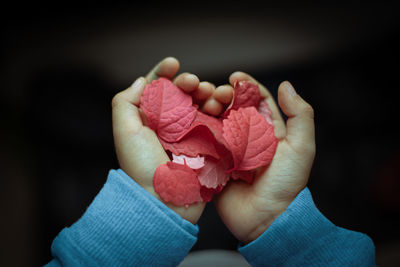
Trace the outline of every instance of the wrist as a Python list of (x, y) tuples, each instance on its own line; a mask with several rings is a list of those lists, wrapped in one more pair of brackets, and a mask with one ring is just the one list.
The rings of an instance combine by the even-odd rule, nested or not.
[(252, 242), (262, 235), (270, 226), (274, 221), (277, 218), (285, 211), (282, 211), (282, 212), (274, 214), (270, 214), (267, 219), (256, 225), (252, 230), (243, 241), (242, 239), (241, 241), (243, 244), (247, 244)]
[(264, 203), (265, 206), (269, 208), (265, 209), (262, 211), (257, 211), (258, 216), (258, 220), (256, 220), (256, 225), (251, 230), (244, 240), (241, 240), (242, 243), (247, 244), (255, 240), (263, 234), (282, 213), (284, 213), (294, 199), (291, 198), (285, 201), (279, 200), (281, 201), (268, 201), (268, 203)]
[(137, 180), (127, 173), (132, 179), (144, 189), (148, 192), (159, 201), (186, 220), (192, 223), (192, 224), (196, 224), (202, 213), (205, 207), (205, 203), (203, 202), (198, 203), (190, 205), (189, 207), (184, 207), (176, 206), (170, 203), (163, 201), (159, 194), (155, 191), (151, 181), (151, 185), (147, 183), (140, 183), (142, 182)]

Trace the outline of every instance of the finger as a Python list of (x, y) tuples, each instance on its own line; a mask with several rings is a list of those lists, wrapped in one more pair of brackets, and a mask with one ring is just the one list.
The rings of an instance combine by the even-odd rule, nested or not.
[(227, 104), (231, 103), (233, 96), (233, 92), (234, 90), (232, 86), (230, 85), (223, 85), (217, 87), (213, 94), (213, 96), (215, 99), (223, 104)]
[(174, 76), (178, 71), (180, 66), (179, 62), (176, 58), (172, 57), (167, 57), (161, 61), (146, 75), (146, 79), (148, 83), (152, 83), (150, 82), (157, 79), (160, 77), (164, 77), (170, 79), (172, 79)]
[(287, 133), (286, 138), (291, 145), (302, 152), (315, 151), (314, 112), (312, 107), (298, 95), (293, 87), (289, 82), (285, 81), (280, 84), (278, 91), (278, 99), (279, 105), (284, 113), (288, 117), (287, 124)]
[[(143, 125), (139, 111), (137, 106), (140, 102), (140, 98), (146, 84), (146, 79), (140, 76), (130, 87), (114, 96), (112, 103), (112, 116), (114, 133), (121, 133), (136, 134), (140, 129)], [(122, 127), (126, 130), (121, 131)]]
[(222, 112), (223, 108), (222, 104), (218, 101), (213, 98), (213, 96), (212, 96), (207, 99), (202, 108), (202, 112), (203, 110), (204, 112), (214, 116), (217, 116)]
[(201, 101), (205, 100), (211, 96), (215, 90), (215, 85), (214, 85), (211, 83), (204, 81), (202, 82), (200, 82), (198, 88), (193, 92), (193, 96), (195, 99), (196, 100)]
[(268, 105), (272, 112), (272, 121), (274, 126), (274, 130), (275, 136), (279, 139), (283, 139), (286, 135), (286, 128), (285, 123), (277, 106), (273, 97), (266, 87), (260, 83), (254, 78), (248, 74), (243, 72), (234, 72), (229, 78), (230, 83), (233, 87), (235, 81), (249, 81), (259, 86), (260, 90), (260, 94), (265, 98), (264, 100)]
[(261, 95), (266, 98), (268, 97), (273, 98), (269, 91), (267, 90), (265, 86), (264, 86), (260, 83), (254, 78), (250, 75), (246, 73), (238, 71), (233, 73), (232, 73), (229, 78), (229, 81), (232, 86), (234, 86), (235, 81), (249, 81), (259, 86)]
[(183, 73), (179, 75), (173, 81), (176, 86), (180, 88), (184, 91), (188, 93), (195, 91), (199, 86), (200, 80), (199, 82), (199, 78), (195, 75), (190, 73)]

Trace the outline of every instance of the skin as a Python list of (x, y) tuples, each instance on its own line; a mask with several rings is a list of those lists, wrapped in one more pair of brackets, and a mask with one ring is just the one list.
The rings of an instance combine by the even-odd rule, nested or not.
[(217, 87), (213, 94), (213, 97), (218, 101), (223, 104), (229, 104), (231, 101), (233, 97), (234, 88), (230, 85), (223, 85)]
[[(288, 118), (287, 123), (282, 119), (278, 106), (267, 89), (248, 74), (241, 72), (234, 72), (229, 79), (231, 89), (222, 90), (217, 98), (213, 97), (215, 86), (207, 82), (200, 82), (197, 76), (188, 73), (184, 73), (174, 78), (179, 68), (179, 62), (173, 58), (166, 58), (157, 65), (145, 78), (141, 77), (132, 86), (116, 95), (112, 100), (113, 114), (113, 129), (116, 152), (121, 168), (140, 185), (157, 198), (162, 201), (153, 188), (153, 175), (156, 168), (169, 160), (156, 135), (151, 129), (147, 127), (139, 108), (140, 97), (146, 84), (159, 77), (165, 77), (173, 80), (176, 85), (186, 92), (191, 93), (195, 101), (201, 105), (203, 111), (212, 114), (221, 114), (219, 108), (232, 100), (233, 85), (236, 80), (247, 80), (259, 85), (261, 93), (271, 109), (274, 132), (279, 141), (274, 159), (268, 168), (262, 168), (258, 170), (255, 181), (252, 185), (239, 181), (232, 181), (214, 199), (219, 215), (235, 237), (245, 244), (257, 239), (289, 205), (301, 190), (306, 186), (315, 154), (315, 146), (313, 110), (294, 90), (290, 82), (283, 82), (278, 89), (278, 105)], [(185, 219), (193, 223), (197, 222), (204, 208), (204, 203), (194, 204), (187, 208), (164, 203)], [(214, 105), (207, 105), (211, 98)]]
[(279, 141), (275, 155), (269, 167), (258, 170), (255, 180), (252, 185), (239, 181), (230, 183), (215, 199), (216, 208), (223, 221), (237, 239), (246, 244), (258, 238), (272, 223), (280, 214), (284, 212), (300, 191), (305, 188), (308, 180), (315, 154), (314, 119), (314, 113), (312, 107), (297, 94), (291, 84), (286, 81), (280, 84), (278, 91), (278, 100), (279, 106), (288, 119), (285, 123), (274, 100), (268, 90), (248, 74), (241, 72), (235, 72), (230, 77), (231, 86), (237, 80), (247, 80), (259, 85), (261, 92), (272, 111), (272, 118), (274, 125), (274, 132)]
[(194, 91), (192, 95), (194, 99), (198, 100), (199, 101), (203, 101), (212, 96), (214, 91), (215, 91), (215, 87), (213, 84), (206, 82), (200, 82), (198, 87), (197, 90)]
[[(199, 86), (199, 80), (197, 76), (187, 73), (182, 74), (173, 79), (179, 68), (179, 62), (174, 58), (166, 58), (154, 67), (145, 77), (141, 77), (136, 80), (132, 86), (114, 96), (112, 103), (113, 134), (117, 157), (121, 168), (140, 185), (151, 194), (161, 201), (160, 196), (154, 191), (153, 184), (153, 176), (156, 169), (159, 165), (166, 163), (169, 159), (158, 139), (154, 131), (147, 127), (139, 108), (140, 98), (146, 84), (160, 77), (172, 79), (174, 83), (184, 91), (191, 92)], [(183, 218), (193, 223), (197, 222), (205, 206), (204, 202), (191, 205), (188, 208), (175, 206), (169, 203), (164, 203), (170, 208), (180, 215)]]
[(221, 113), (223, 109), (223, 104), (221, 104), (221, 102), (217, 100), (212, 96), (205, 101), (205, 102), (202, 107), (202, 111), (209, 114), (215, 116), (217, 116)]

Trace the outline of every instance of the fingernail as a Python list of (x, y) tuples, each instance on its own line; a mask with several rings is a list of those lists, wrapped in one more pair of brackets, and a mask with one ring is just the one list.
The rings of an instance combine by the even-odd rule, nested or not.
[(297, 94), (294, 88), (291, 84), (290, 82), (286, 81), (285, 84), (287, 91), (288, 92), (290, 96), (295, 96)]
[(133, 88), (137, 88), (142, 86), (144, 82), (144, 78), (142, 77), (138, 78), (131, 86)]

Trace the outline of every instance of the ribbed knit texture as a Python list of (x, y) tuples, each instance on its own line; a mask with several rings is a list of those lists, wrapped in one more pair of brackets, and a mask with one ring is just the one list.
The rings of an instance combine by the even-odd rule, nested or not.
[(79, 266), (83, 265), (88, 266), (176, 266), (185, 257), (197, 240), (198, 227), (183, 219), (137, 184), (121, 170), (111, 170), (106, 183), (80, 220), (68, 228), (63, 229), (52, 243), (52, 252), (54, 259), (48, 266)]
[(367, 235), (347, 230), (336, 226), (324, 217), (315, 206), (311, 196), (310, 191), (306, 188), (300, 193), (283, 214), (281, 214), (259, 238), (252, 242), (244, 246), (240, 245), (239, 250), (242, 254), (252, 266), (375, 266), (375, 249), (372, 241)]
[[(108, 180), (80, 220), (68, 228), (63, 229), (53, 242), (52, 251), (54, 259), (46, 266), (176, 266), (185, 257), (197, 240), (198, 227), (185, 220), (147, 192), (121, 170), (116, 171), (112, 170), (109, 174)], [(278, 217), (266, 231), (258, 239), (244, 246), (239, 246), (239, 250), (252, 266), (375, 266), (375, 255), (374, 246), (370, 238), (363, 234), (343, 229), (334, 225), (323, 216), (314, 205), (310, 192), (307, 188), (298, 195), (285, 212)]]

